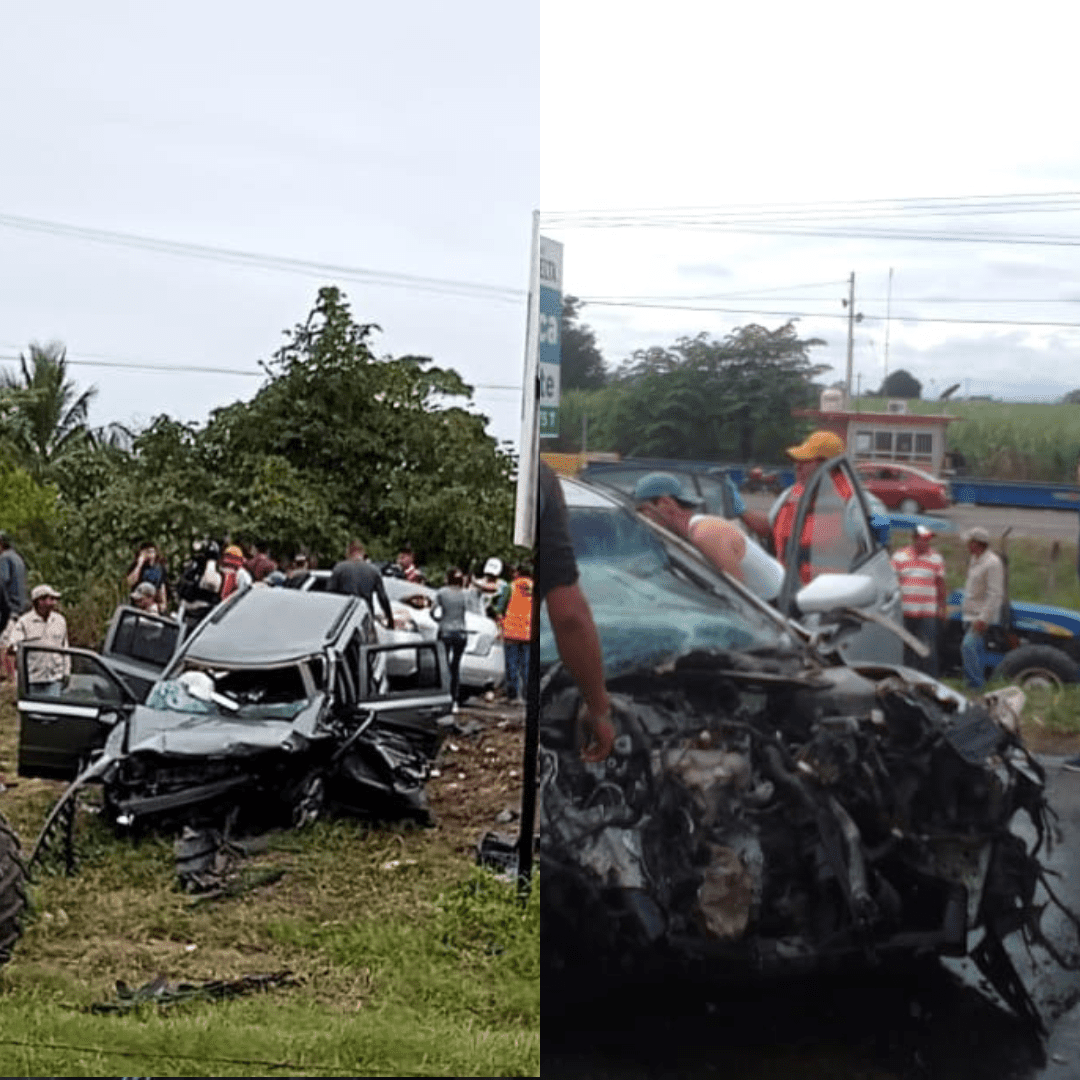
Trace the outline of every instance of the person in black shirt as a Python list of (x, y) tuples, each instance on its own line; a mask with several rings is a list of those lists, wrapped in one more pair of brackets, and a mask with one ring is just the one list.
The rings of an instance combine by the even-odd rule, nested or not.
[(338, 563), (333, 567), (327, 587), (327, 592), (361, 596), (366, 600), (374, 613), (373, 597), (377, 597), (386, 620), (387, 627), (393, 629), (394, 622), (392, 610), (382, 578), (377, 569), (365, 560), (366, 553), (362, 544), (354, 539), (349, 545), (346, 559)]
[(534, 587), (545, 604), (560, 656), (579, 687), (584, 700), (582, 759), (593, 762), (605, 760), (611, 751), (615, 736), (610, 703), (605, 685), (599, 636), (587, 601), (578, 583), (578, 570), (568, 530), (566, 507), (557, 477), (546, 463), (541, 462), (539, 468), (539, 501), (535, 542), (536, 553)]

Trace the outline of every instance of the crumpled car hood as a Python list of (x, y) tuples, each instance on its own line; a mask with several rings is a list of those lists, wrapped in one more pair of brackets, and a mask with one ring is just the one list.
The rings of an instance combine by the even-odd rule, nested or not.
[[(1041, 769), (1010, 729), (987, 710), (906, 669), (877, 666), (800, 669), (787, 658), (714, 653), (683, 657), (673, 667), (608, 682), (619, 733), (612, 755), (602, 764), (582, 763), (572, 734), (580, 700), (573, 686), (553, 681), (544, 704), (539, 808), (545, 954), (576, 964), (582, 958), (713, 964), (711, 970), (767, 973), (906, 952), (964, 955), (970, 930), (982, 928), (984, 938), (970, 955), (1016, 1011), (1039, 1020), (1000, 943), (1013, 931), (1043, 943), (1035, 887), (1046, 879), (1038, 855), (1049, 828)], [(1032, 849), (1009, 830), (1017, 812), (1026, 813), (1038, 836)]]
[(293, 720), (254, 717), (234, 718), (169, 711), (142, 706), (135, 707), (128, 724), (127, 753), (150, 752), (172, 756), (191, 757), (244, 757), (281, 749), (289, 749), (315, 737), (322, 701), (318, 699), (308, 704)]

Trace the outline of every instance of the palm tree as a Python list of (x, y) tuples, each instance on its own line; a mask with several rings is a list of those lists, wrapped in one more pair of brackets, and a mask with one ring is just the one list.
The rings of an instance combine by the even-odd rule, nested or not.
[(38, 483), (54, 479), (67, 456), (94, 438), (87, 424), (89, 405), (97, 391), (95, 386), (80, 393), (74, 383), (67, 379), (66, 349), (58, 341), (45, 346), (30, 344), (28, 357), (19, 355), (21, 374), (6, 370), (0, 371), (0, 433), (16, 460)]

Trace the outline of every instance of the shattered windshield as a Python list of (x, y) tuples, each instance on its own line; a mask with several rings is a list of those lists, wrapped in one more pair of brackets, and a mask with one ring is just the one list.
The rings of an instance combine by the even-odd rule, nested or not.
[[(742, 650), (779, 647), (778, 629), (766, 616), (707, 569), (691, 564), (679, 553), (670, 553), (661, 539), (630, 511), (612, 504), (592, 506), (571, 503), (568, 507), (569, 529), (579, 569), (581, 587), (588, 600), (600, 635), (606, 671), (609, 678), (642, 667), (653, 667), (696, 649)], [(557, 654), (545, 620), (541, 625), (541, 663), (553, 662)]]
[(307, 705), (315, 688), (314, 681), (303, 665), (294, 664), (277, 668), (211, 669), (190, 665), (174, 677), (157, 683), (145, 703), (151, 708), (207, 715), (217, 714), (238, 718), (259, 718), (292, 719)]

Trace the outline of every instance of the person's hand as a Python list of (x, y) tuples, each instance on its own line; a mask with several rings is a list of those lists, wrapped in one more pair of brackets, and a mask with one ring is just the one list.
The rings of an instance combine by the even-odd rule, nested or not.
[(609, 705), (600, 716), (591, 717), (586, 713), (579, 717), (578, 726), (578, 739), (582, 761), (593, 763), (605, 760), (611, 753), (616, 735)]

